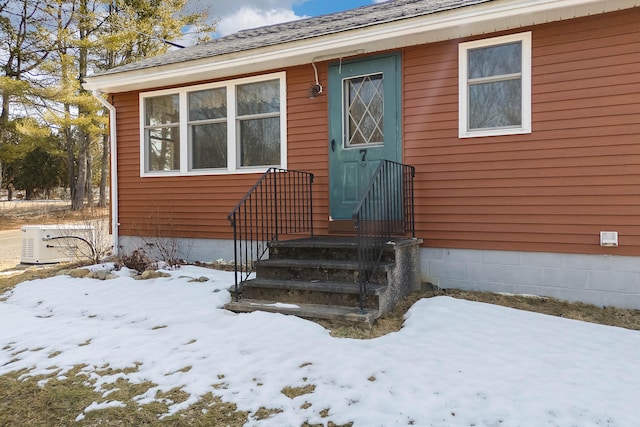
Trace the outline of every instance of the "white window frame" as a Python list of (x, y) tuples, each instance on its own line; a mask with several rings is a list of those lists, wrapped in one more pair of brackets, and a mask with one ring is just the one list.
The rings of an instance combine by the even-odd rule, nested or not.
[[(342, 99), (342, 127), (343, 131), (342, 140), (342, 145), (344, 150), (359, 150), (357, 149), (380, 147), (384, 145), (384, 129), (382, 129), (383, 140), (379, 142), (358, 144), (351, 144), (349, 141), (349, 131), (351, 130), (349, 127), (349, 94), (346, 85), (348, 81), (360, 78), (381, 75), (383, 80), (383, 86), (385, 83), (385, 73), (381, 72), (371, 72), (373, 73), (350, 76), (342, 79), (341, 83)], [(383, 128), (384, 128), (384, 100), (383, 98)], [(384, 95), (384, 85), (383, 87), (383, 97)]]
[[(459, 44), (459, 122), (459, 138), (523, 134), (532, 133), (531, 108), (531, 32), (526, 32), (502, 36), (462, 43)], [(516, 127), (508, 127), (477, 129), (468, 129), (469, 92), (468, 73), (468, 52), (473, 49), (511, 43), (520, 42), (522, 51), (521, 77), (522, 93), (521, 117), (522, 121), (521, 125)]]
[[(140, 119), (140, 177), (217, 175), (263, 172), (270, 167), (287, 168), (287, 117), (286, 94), (286, 72), (277, 72), (263, 75), (192, 86), (139, 93)], [(238, 117), (236, 113), (236, 86), (249, 83), (253, 83), (279, 79), (280, 111), (280, 164), (245, 167), (239, 166), (238, 152), (239, 134)], [(188, 127), (188, 93), (215, 88), (226, 87), (227, 105), (227, 167), (212, 169), (190, 169), (191, 154)], [(179, 124), (180, 152), (180, 169), (169, 171), (150, 171), (147, 166), (148, 152), (145, 135), (145, 99), (150, 97), (159, 96), (169, 94), (179, 94), (180, 119)]]

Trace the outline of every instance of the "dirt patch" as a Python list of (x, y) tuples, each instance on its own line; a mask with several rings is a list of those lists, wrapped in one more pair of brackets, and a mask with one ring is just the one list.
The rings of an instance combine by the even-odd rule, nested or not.
[(98, 208), (86, 209), (83, 211), (71, 211), (69, 201), (55, 200), (57, 201), (28, 201), (10, 202), (4, 201), (0, 202), (0, 231), (19, 229), (24, 225), (55, 224), (75, 222), (82, 222), (88, 218), (103, 217), (107, 217), (109, 212), (108, 208)]
[(450, 289), (437, 291), (437, 295), (446, 295), (457, 298), (494, 304), (513, 308), (561, 317), (612, 326), (616, 326), (634, 330), (640, 330), (640, 310), (624, 309), (613, 307), (600, 307), (578, 302), (569, 302), (547, 297), (528, 296), (492, 293), (488, 292), (475, 292)]
[(30, 200), (6, 201), (0, 201), (0, 218), (5, 222), (19, 221), (26, 218), (33, 217), (41, 217), (54, 214), (68, 210), (71, 202), (63, 200)]

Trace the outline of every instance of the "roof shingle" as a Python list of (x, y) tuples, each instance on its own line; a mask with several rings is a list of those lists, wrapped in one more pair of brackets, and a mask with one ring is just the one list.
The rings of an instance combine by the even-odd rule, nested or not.
[(375, 4), (341, 12), (245, 30), (198, 45), (168, 52), (162, 55), (141, 60), (133, 63), (95, 74), (104, 75), (121, 73), (213, 57), (308, 39), (360, 28), (422, 16), (487, 2), (494, 0), (392, 0), (386, 2)]

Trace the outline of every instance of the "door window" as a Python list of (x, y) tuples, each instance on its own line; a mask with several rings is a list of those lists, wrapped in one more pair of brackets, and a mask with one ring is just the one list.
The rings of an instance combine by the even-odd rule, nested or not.
[(343, 91), (345, 102), (345, 122), (344, 126), (345, 132), (345, 147), (359, 147), (365, 145), (384, 145), (384, 96), (383, 73), (375, 74), (344, 79)]

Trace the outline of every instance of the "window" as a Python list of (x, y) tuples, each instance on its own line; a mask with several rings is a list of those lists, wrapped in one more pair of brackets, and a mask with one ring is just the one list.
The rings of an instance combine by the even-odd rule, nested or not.
[(384, 97), (383, 74), (379, 73), (347, 79), (343, 80), (343, 89), (345, 105), (345, 134), (346, 140), (344, 146), (353, 147), (365, 145), (384, 145), (383, 121), (384, 117)]
[(190, 169), (227, 168), (227, 104), (226, 87), (218, 88), (193, 92), (188, 93), (189, 119), (188, 128), (190, 151)]
[(531, 32), (518, 34), (459, 44), (459, 134), (461, 138), (468, 137), (531, 133)]
[(144, 137), (145, 145), (148, 158), (148, 169), (151, 171), (165, 171), (178, 170), (180, 166), (179, 109), (177, 95), (164, 95), (145, 99), (145, 114)]
[(237, 111), (239, 126), (240, 166), (251, 166), (280, 164), (280, 111), (279, 80), (246, 84), (237, 86)]
[(285, 82), (285, 73), (276, 73), (265, 76), (141, 94), (140, 98), (142, 127), (141, 176), (157, 176), (169, 174), (197, 175), (242, 172), (253, 172), (273, 166), (286, 167), (286, 147)]

